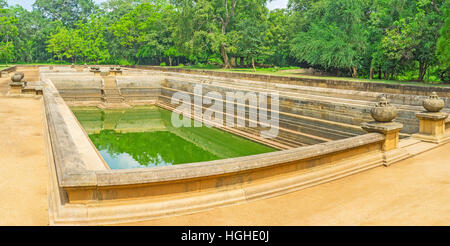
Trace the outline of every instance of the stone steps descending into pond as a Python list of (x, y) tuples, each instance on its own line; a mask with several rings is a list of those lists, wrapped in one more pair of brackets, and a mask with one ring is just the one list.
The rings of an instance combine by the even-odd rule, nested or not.
[(103, 103), (102, 108), (127, 108), (131, 106), (127, 104), (126, 105), (124, 97), (121, 94), (119, 88), (117, 87), (116, 78), (112, 76), (102, 76), (103, 82), (104, 82), (103, 95), (102, 99)]

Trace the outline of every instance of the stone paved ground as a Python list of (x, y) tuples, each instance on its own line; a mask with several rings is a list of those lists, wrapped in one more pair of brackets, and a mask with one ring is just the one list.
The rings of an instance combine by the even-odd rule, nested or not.
[(48, 167), (44, 146), (42, 104), (41, 99), (25, 98), (8, 98), (4, 96), (7, 81), (4, 79), (0, 79), (0, 194), (0, 225), (49, 225), (48, 214), (47, 190), (48, 178), (49, 178)]
[(450, 143), (412, 158), (402, 161), (389, 167), (381, 167), (331, 182), (292, 193), (277, 197), (233, 206), (218, 208), (196, 214), (165, 218), (156, 220), (131, 224), (135, 225), (277, 225), (450, 225), (450, 154)]

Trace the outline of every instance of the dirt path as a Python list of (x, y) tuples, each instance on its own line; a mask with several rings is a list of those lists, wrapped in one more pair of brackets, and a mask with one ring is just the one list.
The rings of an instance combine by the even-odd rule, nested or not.
[[(0, 95), (0, 134), (1, 138), (0, 143), (0, 225), (49, 225), (48, 212), (47, 187), (49, 175), (48, 170), (48, 166), (44, 148), (45, 144), (43, 136), (43, 126), (42, 103), (41, 99), (25, 98), (8, 98)], [(1, 87), (4, 87), (2, 81), (0, 82)]]

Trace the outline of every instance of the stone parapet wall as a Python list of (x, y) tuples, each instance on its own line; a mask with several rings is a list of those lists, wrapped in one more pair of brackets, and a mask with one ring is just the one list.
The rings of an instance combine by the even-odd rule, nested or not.
[(51, 140), (51, 145), (59, 181), (61, 186), (70, 185), (66, 181), (70, 181), (74, 178), (78, 180), (78, 184), (82, 183), (89, 184), (96, 178), (89, 173), (90, 170), (104, 170), (108, 169), (107, 165), (103, 161), (93, 145), (73, 114), (59, 94), (59, 93), (50, 80), (45, 79), (43, 82), (43, 94), (46, 118), (48, 127), (49, 136)]
[[(72, 181), (70, 186), (62, 186), (63, 194), (67, 194), (67, 201), (62, 202), (56, 197), (52, 202), (56, 208), (52, 210), (52, 223), (59, 225), (69, 224), (90, 225), (114, 223), (152, 219), (165, 216), (196, 212), (220, 206), (267, 198), (302, 189), (379, 166), (383, 165), (383, 155), (380, 151), (380, 146), (383, 139), (382, 135), (374, 133), (343, 140), (279, 152), (217, 161), (156, 168), (125, 170), (98, 171), (92, 172), (95, 177), (96, 183), (87, 184), (80, 182), (81, 176), (72, 175)], [(79, 186), (73, 185), (77, 182), (83, 183)]]

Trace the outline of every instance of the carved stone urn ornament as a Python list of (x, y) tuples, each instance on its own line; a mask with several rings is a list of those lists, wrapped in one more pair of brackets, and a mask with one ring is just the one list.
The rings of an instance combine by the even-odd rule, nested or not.
[(378, 122), (391, 122), (397, 115), (397, 108), (393, 106), (391, 106), (385, 97), (382, 97), (376, 105), (371, 110), (371, 116)]
[(20, 83), (24, 77), (24, 73), (20, 72), (16, 72), (11, 78), (12, 82), (16, 83)]
[(121, 71), (121, 67), (116, 67), (117, 72), (118, 71)]
[(423, 102), (423, 107), (429, 112), (439, 112), (443, 107), (444, 109), (445, 104), (444, 100), (443, 100), (438, 97), (436, 92), (432, 92), (429, 98), (425, 99)]

